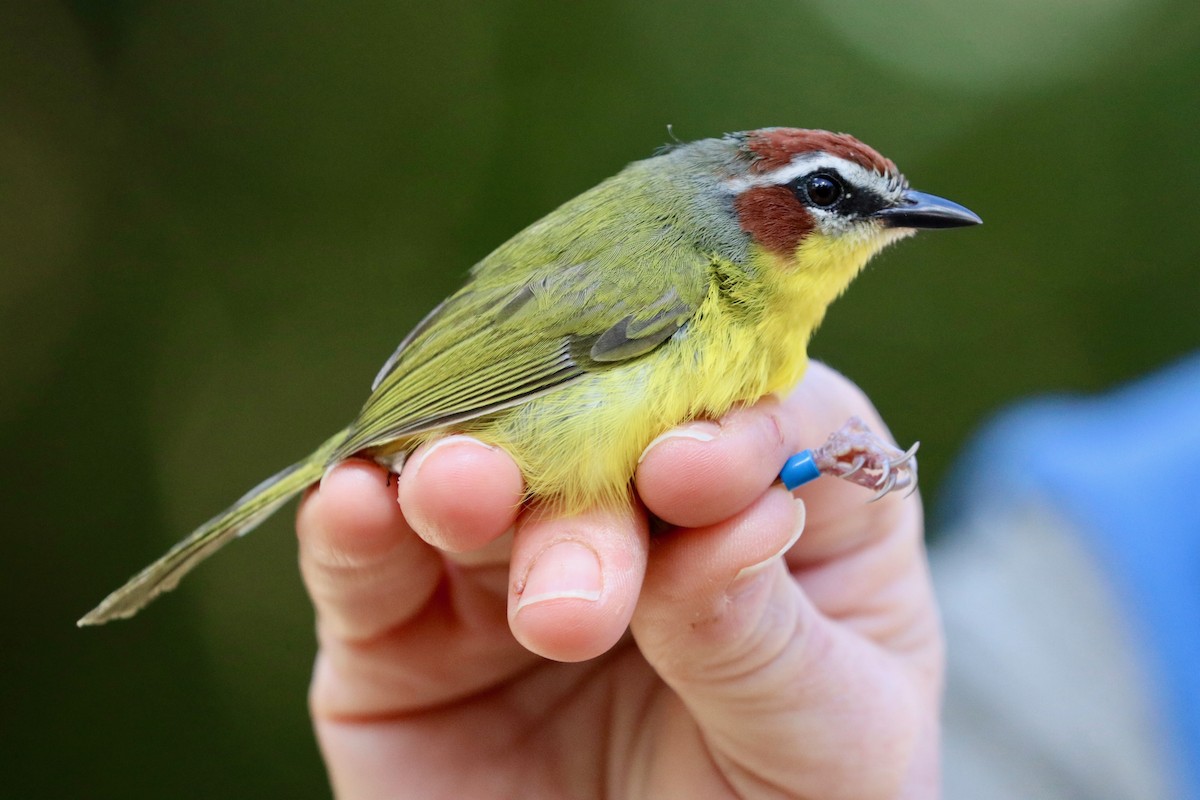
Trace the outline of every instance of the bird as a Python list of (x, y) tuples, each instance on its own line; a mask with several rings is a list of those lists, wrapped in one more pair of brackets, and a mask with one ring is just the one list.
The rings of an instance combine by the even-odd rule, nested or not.
[[(424, 442), (451, 433), (467, 434), (507, 451), (521, 468), (529, 499), (564, 513), (631, 503), (631, 483), (640, 454), (659, 434), (696, 417), (717, 419), (736, 406), (795, 385), (806, 371), (808, 341), (832, 304), (876, 252), (918, 231), (976, 225), (981, 218), (957, 203), (912, 189), (893, 162), (849, 134), (778, 126), (665, 146), (555, 209), (511, 238), (472, 267), (463, 286), (419, 321), (381, 368), (357, 417), (307, 457), (265, 480), (117, 589), (77, 623), (83, 627), (131, 616), (223, 545), (247, 532), (347, 457), (367, 457), (399, 473), (408, 454)], [(850, 446), (825, 448), (827, 470), (860, 477), (865, 455), (884, 474), (904, 456), (885, 447), (862, 447), (862, 431), (852, 425)]]

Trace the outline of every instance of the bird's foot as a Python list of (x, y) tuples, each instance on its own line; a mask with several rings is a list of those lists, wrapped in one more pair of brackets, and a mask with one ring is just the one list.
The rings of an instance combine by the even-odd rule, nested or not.
[(814, 462), (822, 474), (840, 478), (877, 491), (871, 502), (880, 499), (891, 492), (909, 488), (909, 495), (917, 488), (917, 462), (915, 457), (919, 441), (905, 452), (872, 432), (860, 418), (852, 417), (822, 445), (813, 452)]

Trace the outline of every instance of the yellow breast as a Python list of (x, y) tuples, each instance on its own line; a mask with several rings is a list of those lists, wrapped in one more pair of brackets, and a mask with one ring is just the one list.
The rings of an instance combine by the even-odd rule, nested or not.
[(628, 503), (628, 485), (644, 447), (664, 431), (694, 417), (719, 418), (735, 405), (790, 386), (800, 379), (807, 363), (806, 344), (829, 303), (845, 286), (830, 287), (830, 274), (805, 272), (764, 251), (755, 252), (749, 271), (733, 267), (730, 280), (714, 281), (706, 298), (685, 331), (657, 350), (641, 359), (589, 374), (566, 387), (496, 415), (464, 424), (464, 431), (502, 447), (513, 455), (526, 477), (529, 492), (569, 513), (597, 504), (612, 506)]

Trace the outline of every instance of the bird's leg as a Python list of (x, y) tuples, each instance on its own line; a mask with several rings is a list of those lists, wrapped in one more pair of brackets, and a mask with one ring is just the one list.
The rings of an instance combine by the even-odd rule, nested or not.
[(822, 445), (813, 451), (813, 459), (821, 474), (840, 478), (877, 491), (872, 501), (882, 498), (890, 492), (911, 487), (910, 492), (915, 491), (917, 483), (917, 464), (915, 456), (919, 442), (904, 452), (872, 432), (860, 418), (852, 417)]

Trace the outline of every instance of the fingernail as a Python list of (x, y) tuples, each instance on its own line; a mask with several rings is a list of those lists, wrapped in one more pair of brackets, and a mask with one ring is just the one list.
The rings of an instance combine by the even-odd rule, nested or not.
[(650, 442), (639, 457), (638, 461), (639, 465), (652, 449), (661, 443), (671, 439), (690, 439), (703, 442), (713, 441), (720, 432), (720, 426), (714, 423), (701, 421), (689, 423), (673, 429), (657, 437)]
[(598, 600), (601, 594), (602, 582), (600, 563), (596, 552), (580, 542), (566, 540), (552, 545), (537, 556), (526, 577), (515, 613), (528, 606), (561, 599)]
[(412, 472), (410, 477), (415, 477), (424, 461), (434, 452), (444, 447), (453, 445), (468, 444), (492, 450), (496, 449), (473, 437), (460, 434), (440, 438), (423, 450), (419, 449), (415, 454), (404, 463), (403, 470)]
[(797, 542), (803, 532), (806, 519), (806, 509), (802, 500), (795, 499), (795, 510), (794, 531), (785, 544), (769, 557), (755, 564), (745, 567), (738, 572), (727, 588), (726, 594), (731, 596), (739, 593), (749, 586), (757, 578), (787, 553)]

